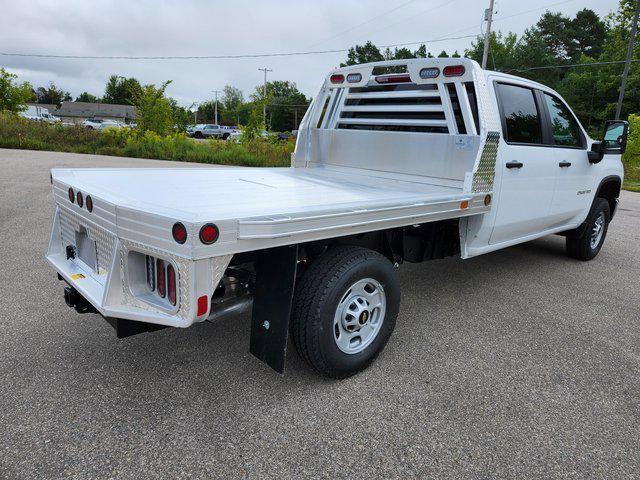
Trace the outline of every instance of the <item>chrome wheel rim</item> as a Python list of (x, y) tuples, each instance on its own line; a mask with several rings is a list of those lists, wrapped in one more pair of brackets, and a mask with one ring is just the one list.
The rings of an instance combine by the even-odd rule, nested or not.
[(596, 219), (592, 228), (591, 237), (590, 243), (591, 249), (596, 249), (600, 242), (602, 238), (604, 233), (605, 221), (605, 216), (604, 212), (600, 212)]
[(386, 308), (386, 297), (382, 285), (374, 279), (367, 278), (354, 283), (343, 295), (334, 315), (333, 334), (336, 345), (343, 352), (347, 354), (356, 354), (363, 351), (372, 343), (379, 333), (384, 320)]

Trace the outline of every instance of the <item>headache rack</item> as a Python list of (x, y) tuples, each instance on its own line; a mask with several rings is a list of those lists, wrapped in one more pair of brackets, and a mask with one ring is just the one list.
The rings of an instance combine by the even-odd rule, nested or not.
[[(359, 85), (350, 85), (348, 80), (352, 75), (333, 75), (322, 99), (322, 112), (316, 124), (316, 128), (355, 130), (456, 134), (476, 135), (480, 130), (477, 97), (473, 81), (462, 81), (457, 77), (446, 78), (434, 83), (415, 83), (408, 73), (399, 73), (376, 75), (374, 69), (365, 84), (365, 76), (358, 73)], [(397, 67), (406, 70), (406, 65), (401, 65)]]

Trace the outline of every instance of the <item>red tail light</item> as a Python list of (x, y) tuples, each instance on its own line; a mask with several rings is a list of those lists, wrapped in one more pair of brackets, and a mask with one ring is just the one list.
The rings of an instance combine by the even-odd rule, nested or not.
[(68, 195), (69, 199), (73, 204), (75, 201), (75, 193), (73, 189), (73, 188), (70, 187), (68, 190)]
[(187, 231), (185, 226), (182, 223), (178, 222), (173, 225), (172, 230), (172, 234), (175, 241), (180, 244), (184, 244), (187, 239)]
[(158, 259), (156, 263), (157, 292), (160, 297), (164, 298), (166, 295), (165, 269), (165, 265), (163, 260)]
[(443, 69), (443, 72), (444, 76), (449, 77), (462, 76), (465, 72), (465, 67), (462, 65), (457, 65), (453, 66), (448, 66)]
[(83, 206), (83, 196), (81, 192), (77, 192), (76, 196), (76, 200), (79, 207), (82, 208)]
[(199, 235), (201, 242), (206, 245), (209, 245), (217, 241), (219, 235), (219, 231), (216, 225), (211, 223), (209, 224), (202, 225)]
[(167, 275), (168, 295), (168, 299), (172, 305), (176, 305), (176, 276), (174, 267), (170, 263), (167, 267)]
[(396, 74), (394, 75), (384, 75), (375, 77), (376, 82), (380, 84), (403, 83), (410, 83), (411, 79), (409, 74)]
[(85, 200), (86, 204), (86, 207), (89, 212), (92, 212), (93, 208), (93, 206), (92, 197), (89, 195), (87, 195)]
[(340, 74), (335, 74), (330, 77), (330, 79), (331, 83), (335, 84), (339, 84), (343, 83), (345, 79), (344, 75)]

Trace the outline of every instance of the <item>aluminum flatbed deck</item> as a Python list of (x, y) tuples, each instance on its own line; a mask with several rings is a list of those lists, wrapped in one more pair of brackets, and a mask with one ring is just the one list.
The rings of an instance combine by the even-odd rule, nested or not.
[[(68, 187), (91, 194), (96, 206), (96, 215), (86, 215), (89, 220), (109, 216), (109, 225), (101, 225), (121, 237), (139, 240), (128, 235), (129, 223), (150, 215), (166, 217), (190, 223), (215, 222), (220, 226), (224, 241), (216, 245), (216, 253), (226, 253), (224, 245), (249, 240), (254, 249), (256, 241), (263, 240), (265, 248), (278, 244), (356, 233), (362, 228), (368, 230), (481, 213), (488, 210), (479, 194), (464, 193), (459, 181), (440, 186), (441, 179), (413, 181), (410, 177), (398, 178), (363, 169), (341, 168), (222, 168), (147, 169), (92, 169), (54, 170), (58, 204), (70, 207), (65, 201)], [(246, 249), (236, 245), (229, 253)]]

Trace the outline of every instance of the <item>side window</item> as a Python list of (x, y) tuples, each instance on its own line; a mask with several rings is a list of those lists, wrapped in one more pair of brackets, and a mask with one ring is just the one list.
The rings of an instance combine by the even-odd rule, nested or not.
[(542, 134), (539, 111), (535, 99), (533, 90), (523, 87), (505, 84), (498, 84), (498, 93), (500, 101), (502, 118), (504, 125), (504, 132), (505, 140), (510, 143), (542, 144)]
[(558, 98), (544, 92), (544, 97), (549, 112), (551, 123), (551, 128), (555, 145), (577, 147), (582, 147), (582, 141), (579, 127), (577, 122), (567, 106)]

